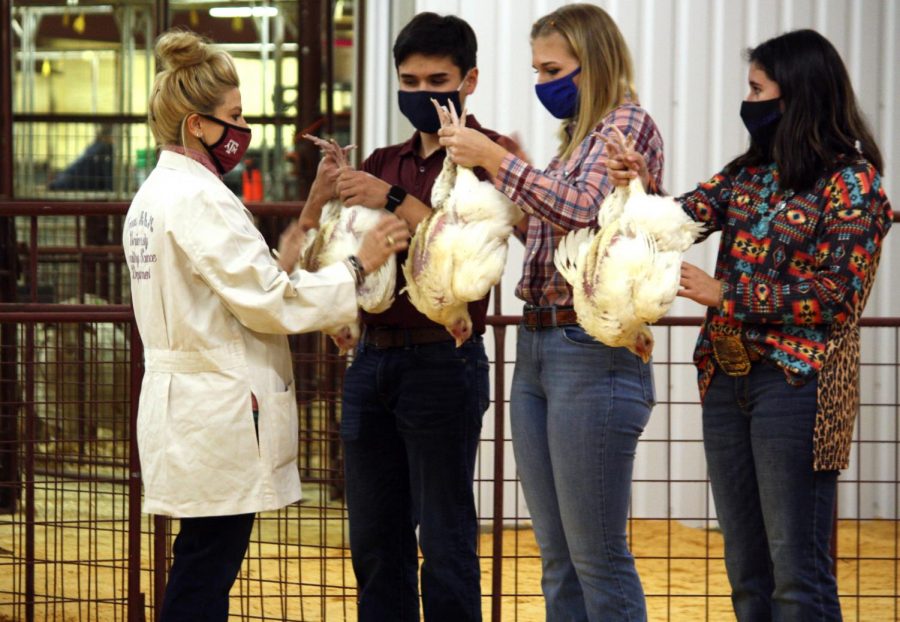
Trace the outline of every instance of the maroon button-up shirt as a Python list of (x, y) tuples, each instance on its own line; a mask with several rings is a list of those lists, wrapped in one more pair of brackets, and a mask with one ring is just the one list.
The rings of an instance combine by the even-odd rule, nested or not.
[[(392, 185), (398, 185), (422, 202), (430, 207), (432, 187), (441, 171), (446, 153), (442, 147), (423, 160), (417, 154), (422, 141), (417, 131), (407, 142), (375, 150), (363, 163), (361, 169)], [(401, 267), (407, 256), (405, 251), (397, 256), (397, 285), (394, 302), (389, 309), (379, 314), (362, 312), (363, 322), (367, 327), (411, 328), (440, 327), (414, 308), (406, 294), (399, 293), (406, 283)], [(469, 312), (472, 318), (474, 334), (482, 334), (485, 329), (485, 321), (489, 296), (469, 304)], [(511, 152), (517, 150), (517, 144), (507, 137), (480, 126), (473, 116), (467, 116), (466, 126), (478, 130)], [(480, 179), (485, 180), (489, 177), (482, 168), (475, 171)]]

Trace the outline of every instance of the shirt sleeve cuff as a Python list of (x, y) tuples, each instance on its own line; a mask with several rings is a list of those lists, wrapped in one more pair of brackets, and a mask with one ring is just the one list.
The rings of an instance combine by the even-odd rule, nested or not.
[(532, 209), (522, 199), (520, 190), (527, 182), (528, 164), (510, 152), (507, 152), (499, 167), (498, 172), (493, 181), (495, 188), (504, 193), (512, 202), (517, 204), (525, 213), (530, 214), (534, 213)]

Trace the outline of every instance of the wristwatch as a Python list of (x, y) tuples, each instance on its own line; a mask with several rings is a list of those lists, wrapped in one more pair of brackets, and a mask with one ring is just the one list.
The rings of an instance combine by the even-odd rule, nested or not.
[(388, 212), (394, 213), (396, 209), (403, 201), (407, 195), (407, 191), (401, 187), (396, 185), (392, 185), (387, 194), (387, 198), (385, 208)]

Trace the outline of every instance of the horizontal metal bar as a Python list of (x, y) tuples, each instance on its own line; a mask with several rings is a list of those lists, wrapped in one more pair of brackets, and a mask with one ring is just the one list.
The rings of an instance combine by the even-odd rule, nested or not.
[(147, 115), (100, 114), (80, 113), (28, 113), (20, 112), (13, 114), (13, 123), (43, 123), (54, 124), (77, 123), (90, 123), (94, 124), (107, 123), (124, 123), (147, 124)]
[(129, 322), (134, 320), (134, 314), (131, 305), (116, 305), (62, 304), (34, 303), (0, 303), (0, 323), (20, 323), (24, 324), (48, 322)]
[[(33, 251), (39, 256), (56, 255), (117, 255), (120, 259), (124, 259), (123, 254), (123, 249), (121, 245), (94, 245), (86, 244), (82, 246), (40, 246)], [(26, 253), (30, 252), (29, 246), (21, 242), (18, 246), (21, 253)]]
[[(0, 216), (58, 216), (125, 215), (131, 202), (123, 201), (49, 201), (27, 200), (15, 200), (11, 201), (0, 201)], [(247, 203), (246, 207), (256, 216), (275, 216), (298, 217), (305, 203), (304, 201), (284, 201), (280, 202), (255, 202)]]
[[(117, 320), (128, 321), (134, 318), (131, 305), (109, 305), (30, 303), (0, 303), (0, 322), (80, 321), (75, 316), (82, 316), (88, 321), (97, 321), (97, 317), (107, 321)], [(900, 317), (873, 317), (860, 319), (860, 326), (867, 327), (900, 328)], [(665, 317), (658, 321), (656, 326), (698, 326), (703, 322), (703, 317), (685, 316), (683, 317)], [(520, 324), (522, 317), (515, 315), (487, 315), (486, 324), (492, 326), (508, 326)]]
[[(22, 113), (13, 113), (13, 124), (38, 123), (56, 124), (75, 123), (93, 124), (108, 123), (134, 124), (138, 125), (147, 123), (147, 115), (96, 114), (82, 113)], [(273, 115), (245, 115), (245, 120), (250, 124), (293, 125), (299, 124), (296, 115)]]
[(111, 215), (116, 216), (125, 214), (131, 203), (123, 201), (53, 201), (17, 200), (15, 201), (0, 201), (0, 216), (20, 216), (24, 217), (35, 216), (52, 216)]

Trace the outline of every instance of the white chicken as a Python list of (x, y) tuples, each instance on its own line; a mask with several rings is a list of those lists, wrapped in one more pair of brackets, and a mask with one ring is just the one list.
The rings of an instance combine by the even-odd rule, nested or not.
[[(323, 267), (343, 260), (350, 255), (356, 255), (364, 237), (387, 213), (385, 209), (376, 210), (361, 206), (345, 207), (338, 199), (332, 199), (323, 206), (318, 229), (312, 229), (308, 232), (299, 262), (301, 268), (313, 272)], [(396, 258), (392, 254), (381, 267), (365, 277), (364, 282), (357, 289), (357, 299), (360, 307), (369, 313), (381, 313), (392, 305), (396, 279)], [(358, 320), (348, 325), (339, 325), (323, 331), (331, 337), (342, 354), (351, 351), (360, 339), (360, 328)], [(329, 155), (342, 167), (348, 165), (346, 154), (347, 148), (341, 148), (334, 142), (307, 135), (305, 137), (313, 142)]]
[[(501, 277), (506, 262), (508, 239), (514, 225), (522, 216), (521, 210), (489, 182), (479, 180), (472, 169), (456, 165), (447, 154), (441, 173), (433, 185), (431, 200), (433, 211), (426, 219), (420, 222), (410, 243), (408, 257), (402, 267), (407, 284), (404, 289), (413, 305), (431, 320), (444, 326), (459, 346), (472, 335), (472, 323), (467, 304), (485, 297)], [(463, 127), (465, 123), (465, 110), (459, 117), (451, 101), (449, 111), (435, 104), (443, 126)]]
[[(554, 256), (555, 267), (573, 288), (574, 305), (579, 322), (591, 336), (612, 347), (626, 347), (647, 362), (652, 354), (653, 338), (647, 325), (657, 322), (669, 309), (679, 289), (682, 254), (703, 231), (703, 225), (689, 218), (674, 198), (646, 195), (640, 179), (636, 178), (626, 187), (618, 187), (603, 201), (598, 214), (599, 229), (583, 229), (570, 232), (561, 242)], [(613, 128), (620, 149), (625, 152), (633, 148), (633, 144)]]

